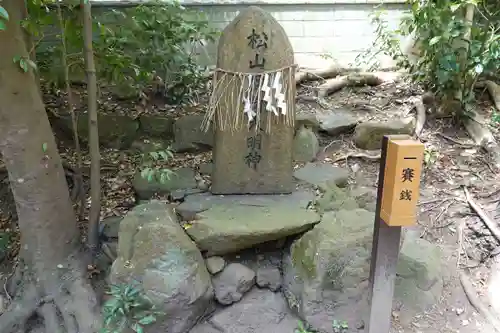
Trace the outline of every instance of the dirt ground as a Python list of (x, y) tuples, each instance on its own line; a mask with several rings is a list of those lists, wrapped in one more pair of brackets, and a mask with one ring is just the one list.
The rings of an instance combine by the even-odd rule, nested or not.
[[(480, 298), (486, 302), (485, 288), (489, 275), (489, 266), (499, 247), (498, 243), (466, 201), (463, 186), (467, 187), (472, 197), (493, 219), (500, 220), (500, 190), (499, 173), (495, 171), (488, 158), (470, 139), (463, 128), (451, 118), (436, 119), (429, 116), (420, 138), (429, 153), (429, 160), (425, 166), (421, 186), (421, 195), (417, 230), (421, 233), (421, 237), (441, 245), (447, 254), (451, 278), (440, 303), (405, 327), (399, 324), (397, 311), (393, 312), (394, 332), (414, 332), (429, 333), (442, 332), (485, 333), (494, 332), (477, 313), (467, 300), (457, 276), (460, 271), (466, 272)], [(361, 121), (390, 119), (413, 113), (411, 99), (423, 92), (405, 82), (375, 87), (346, 88), (320, 101), (305, 102), (298, 100), (297, 113), (327, 113), (337, 109), (348, 110)], [(131, 185), (131, 179), (137, 167), (138, 157), (130, 152), (110, 149), (102, 149), (102, 180), (103, 202), (102, 217), (125, 214), (133, 205), (135, 200)], [(372, 159), (351, 157), (359, 152), (352, 143), (350, 133), (336, 137), (320, 136), (322, 148), (317, 160), (347, 168), (351, 173), (351, 183), (375, 187), (377, 182), (379, 162)], [(15, 230), (15, 208), (8, 187), (8, 179), (4, 171), (0, 176), (0, 241), (9, 235), (10, 251), (3, 260), (1, 273), (4, 277), (8, 275), (17, 252), (18, 236)], [(100, 103), (102, 109), (109, 107), (109, 112), (135, 113), (140, 112), (156, 112), (179, 113), (186, 109), (191, 113), (202, 111), (204, 98), (197, 103), (185, 108), (164, 107), (145, 105), (138, 102), (118, 101), (105, 94)], [(208, 154), (177, 154), (169, 167), (176, 167), (182, 165), (195, 166), (212, 158)], [(61, 155), (70, 166), (75, 164), (73, 144), (61, 141)], [(47, 105), (53, 112), (65, 107), (62, 94), (46, 96)], [(479, 107), (485, 110), (493, 110), (487, 92), (480, 96)], [(84, 174), (87, 181), (90, 159), (84, 150)], [(304, 84), (299, 90), (299, 94), (310, 95), (313, 88)], [(498, 139), (499, 126), (492, 124), (492, 129)], [(86, 211), (80, 223), (85, 230)]]

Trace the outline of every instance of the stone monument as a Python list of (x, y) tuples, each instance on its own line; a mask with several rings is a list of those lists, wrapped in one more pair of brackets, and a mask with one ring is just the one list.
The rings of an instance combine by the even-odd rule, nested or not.
[(211, 126), (215, 132), (213, 155), (214, 165), (212, 176), (212, 194), (273, 194), (290, 193), (294, 188), (293, 180), (292, 151), (295, 115), (295, 74), (294, 53), (288, 38), (280, 24), (268, 13), (256, 6), (251, 6), (241, 12), (223, 31), (218, 45), (217, 64), (210, 103), (203, 125), (206, 131)]

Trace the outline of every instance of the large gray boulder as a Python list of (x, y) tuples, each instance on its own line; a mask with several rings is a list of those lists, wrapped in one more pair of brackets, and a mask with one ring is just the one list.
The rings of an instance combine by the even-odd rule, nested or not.
[[(347, 320), (350, 328), (361, 327), (367, 314), (368, 304), (368, 280), (369, 274), (374, 214), (363, 209), (329, 211), (323, 215), (322, 222), (293, 243), (289, 251), (283, 256), (284, 291), (290, 306), (300, 317), (308, 322), (316, 329), (322, 332), (333, 332), (331, 322), (335, 319)], [(395, 291), (395, 304), (401, 312), (400, 317), (411, 318), (417, 313), (436, 303), (442, 291), (443, 283), (441, 276), (442, 257), (439, 248), (429, 242), (413, 237), (405, 237), (398, 264), (398, 274)]]
[(201, 254), (195, 244), (186, 234), (178, 222), (173, 209), (158, 201), (154, 201), (138, 206), (128, 213), (120, 224), (118, 251), (118, 256), (112, 266), (109, 279), (112, 284), (139, 282), (146, 295), (154, 302), (158, 309), (167, 315), (159, 318), (158, 322), (146, 328), (148, 332), (158, 332), (181, 333), (187, 332), (200, 318), (213, 310), (214, 306), (213, 298), (214, 294), (210, 277)]

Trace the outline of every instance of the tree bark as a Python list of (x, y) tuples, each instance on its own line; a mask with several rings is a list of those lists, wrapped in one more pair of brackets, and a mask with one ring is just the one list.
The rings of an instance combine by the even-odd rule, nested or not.
[(88, 245), (95, 258), (99, 245), (100, 200), (101, 191), (100, 186), (100, 158), (98, 129), (97, 106), (97, 82), (92, 43), (92, 26), (91, 5), (89, 0), (81, 0), (80, 4), (82, 8), (83, 22), (84, 50), (86, 69), (89, 121), (89, 148), (91, 159), (91, 204), (89, 217), (88, 240)]
[[(18, 266), (21, 272), (21, 282), (14, 291), (14, 301), (6, 312), (0, 316), (0, 332), (5, 333), (24, 331), (25, 322), (35, 313), (43, 318), (47, 333), (58, 332), (96, 333), (100, 323), (95, 296), (86, 279), (86, 268), (81, 260), (82, 256), (79, 231), (76, 222), (61, 161), (53, 134), (37, 87), (32, 69), (27, 72), (21, 69), (18, 63), (13, 62), (14, 57), (29, 59), (23, 32), (19, 24), (25, 10), (25, 2), (17, 0), (3, 0), (2, 5), (9, 13), (10, 17), (6, 30), (0, 32), (0, 43), (2, 50), (0, 54), (0, 151), (7, 167), (12, 192), (15, 200), (21, 237), (21, 264)], [(60, 312), (62, 319), (54, 321)]]

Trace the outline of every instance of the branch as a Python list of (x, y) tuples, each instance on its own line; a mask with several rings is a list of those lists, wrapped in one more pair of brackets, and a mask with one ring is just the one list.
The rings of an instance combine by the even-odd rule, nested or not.
[(489, 80), (488, 80), (486, 81), (485, 82), (485, 86), (486, 86), (494, 104), (498, 112), (499, 111), (500, 113), (500, 86), (494, 82)]
[(342, 68), (335, 66), (330, 66), (325, 68), (319, 69), (305, 70), (301, 69), (296, 73), (295, 80), (296, 84), (304, 83), (305, 82), (310, 81), (323, 80), (333, 78), (340, 75), (348, 73), (359, 72), (359, 69), (349, 68)]
[(488, 308), (479, 298), (476, 293), (475, 289), (469, 279), (464, 272), (460, 272), (460, 281), (467, 297), (469, 301), (479, 314), (483, 316), (494, 328), (498, 332), (500, 332), (500, 323), (491, 313)]
[(466, 198), (467, 201), (471, 207), (477, 214), (488, 228), (491, 232), (494, 237), (500, 242), (500, 229), (492, 220), (484, 210), (474, 201), (466, 187), (464, 185), (464, 191)]

